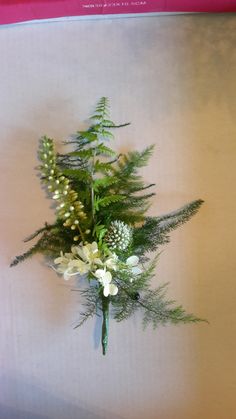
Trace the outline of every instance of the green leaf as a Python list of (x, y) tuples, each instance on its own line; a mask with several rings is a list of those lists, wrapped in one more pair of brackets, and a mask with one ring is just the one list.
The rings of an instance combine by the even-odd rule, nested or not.
[(95, 110), (95, 114), (92, 115), (90, 119), (93, 120), (97, 120), (101, 122), (106, 118), (104, 117), (109, 117), (108, 104), (108, 100), (106, 97), (102, 97), (99, 101), (97, 105)]
[(126, 169), (127, 173), (135, 173), (135, 169), (143, 167), (147, 165), (149, 159), (153, 153), (154, 147), (154, 145), (152, 145), (147, 147), (141, 152), (136, 151), (130, 152), (123, 156), (123, 161), (120, 162), (119, 166)]
[(95, 197), (94, 206), (95, 210), (98, 211), (99, 209), (99, 207), (106, 207), (112, 204), (113, 203), (121, 201), (125, 198), (123, 195), (111, 195), (103, 198)]
[(79, 169), (64, 169), (63, 172), (64, 175), (69, 177), (75, 179), (82, 181), (89, 181), (91, 180), (91, 176), (89, 172), (85, 170)]
[(96, 114), (92, 116), (88, 119), (93, 120), (98, 120), (99, 121), (103, 119), (103, 116), (98, 114)]
[(97, 192), (100, 188), (105, 188), (114, 184), (118, 181), (117, 178), (113, 177), (105, 176), (107, 177), (99, 178), (101, 179), (96, 179), (93, 184), (94, 190), (95, 191)]
[(94, 167), (94, 171), (97, 172), (106, 173), (111, 171), (112, 170), (111, 167), (110, 163), (108, 163), (100, 162), (98, 159), (95, 163)]
[(95, 225), (93, 231), (93, 235), (97, 235), (96, 236), (99, 241), (101, 241), (105, 235), (107, 231), (107, 228), (104, 226), (106, 225), (100, 224), (99, 223)]
[(134, 229), (133, 234), (133, 245), (136, 250), (139, 254), (143, 254), (146, 252), (154, 251), (159, 246), (169, 242), (170, 240), (169, 233), (173, 230), (184, 224), (186, 222), (193, 216), (195, 215), (203, 203), (203, 201), (199, 199), (186, 204), (182, 207), (177, 210), (167, 214), (157, 217), (146, 217), (144, 224), (140, 227)]
[(114, 139), (114, 135), (110, 132), (106, 130), (101, 130), (100, 134), (103, 138)]
[(93, 156), (94, 150), (95, 149), (91, 148), (90, 149), (86, 149), (79, 151), (77, 151), (73, 152), (67, 154), (70, 156), (79, 157), (83, 159), (87, 159)]
[(101, 143), (101, 144), (98, 145), (97, 149), (98, 153), (104, 155), (112, 157), (114, 157), (118, 154), (115, 151)]
[(104, 119), (102, 123), (102, 125), (106, 127), (107, 126), (111, 127), (115, 125), (113, 121), (106, 119)]
[(97, 134), (93, 132), (85, 131), (79, 131), (78, 133), (79, 137), (81, 137), (85, 139), (89, 142), (92, 142), (97, 140)]

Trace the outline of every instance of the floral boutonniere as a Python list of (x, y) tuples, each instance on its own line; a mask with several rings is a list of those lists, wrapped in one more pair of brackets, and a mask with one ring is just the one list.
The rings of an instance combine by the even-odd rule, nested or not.
[(56, 218), (53, 224), (47, 223), (28, 238), (27, 241), (38, 237), (36, 243), (24, 254), (16, 257), (10, 266), (13, 266), (39, 251), (51, 257), (53, 268), (67, 280), (76, 275), (86, 275), (88, 287), (81, 291), (84, 297), (86, 309), (78, 322), (77, 327), (90, 317), (101, 313), (103, 317), (101, 339), (104, 356), (106, 354), (108, 341), (109, 318), (111, 314), (115, 320), (120, 321), (127, 319), (137, 310), (142, 310), (144, 327), (151, 322), (155, 329), (159, 324), (197, 322), (202, 320), (165, 298), (166, 284), (161, 284), (154, 290), (150, 285), (155, 272), (157, 256), (151, 259), (151, 253), (158, 250), (160, 246), (169, 241), (169, 232), (190, 219), (198, 210), (202, 204), (203, 200), (196, 200), (171, 213), (155, 217), (147, 216), (146, 212), (150, 204), (150, 200), (155, 193), (149, 191), (154, 185), (145, 183), (138, 173), (138, 169), (146, 165), (153, 152), (153, 146), (149, 146), (142, 151), (132, 151), (126, 154), (118, 154), (108, 145), (114, 138), (112, 131), (128, 124), (118, 125), (110, 120), (107, 99), (101, 98), (92, 117), (90, 127), (85, 131), (80, 131), (67, 143), (74, 148), (66, 154), (58, 154), (55, 150), (54, 141), (46, 136), (41, 139), (39, 152), (41, 179), (55, 203)]

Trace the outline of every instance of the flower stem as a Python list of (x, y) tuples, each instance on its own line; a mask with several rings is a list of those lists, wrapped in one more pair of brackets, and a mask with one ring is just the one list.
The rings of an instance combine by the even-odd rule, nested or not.
[(95, 215), (94, 200), (94, 190), (93, 185), (93, 181), (92, 179), (91, 192), (91, 201), (92, 215), (92, 219), (94, 225), (95, 219)]
[(109, 304), (110, 302), (109, 297), (106, 297), (102, 296), (102, 310), (103, 314), (102, 333), (102, 340), (101, 338), (102, 345), (103, 355), (106, 355), (108, 343), (109, 324)]
[(78, 227), (83, 244), (84, 242), (85, 244), (85, 238), (83, 233), (82, 230), (78, 224)]

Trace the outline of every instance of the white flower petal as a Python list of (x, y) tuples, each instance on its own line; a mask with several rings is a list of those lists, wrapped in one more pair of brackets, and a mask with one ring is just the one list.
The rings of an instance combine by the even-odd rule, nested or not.
[(103, 264), (101, 260), (102, 259), (96, 258), (93, 260), (94, 264), (98, 265), (103, 266)]
[(142, 269), (137, 266), (133, 267), (132, 266), (131, 270), (134, 275), (138, 275), (142, 273), (143, 272)]
[(62, 259), (63, 258), (59, 257), (55, 259), (54, 260), (55, 265), (56, 264), (60, 264), (62, 260)]
[(98, 279), (102, 279), (106, 271), (103, 269), (97, 269), (94, 274)]
[(60, 274), (65, 274), (63, 273), (67, 270), (68, 266), (66, 265), (62, 265), (60, 266), (55, 269), (57, 273), (58, 272)]
[(94, 274), (98, 279), (99, 282), (105, 287), (109, 285), (112, 279), (112, 276), (110, 272), (103, 269), (97, 269)]
[(83, 260), (85, 259), (85, 257), (84, 253), (83, 248), (78, 246), (77, 248), (76, 246), (76, 251), (78, 256)]
[(70, 274), (66, 271), (65, 271), (63, 275), (65, 281), (66, 279), (66, 281), (69, 280), (70, 280), (72, 275)]
[(115, 296), (118, 292), (118, 287), (114, 284), (110, 284), (109, 287), (109, 291), (110, 295)]
[(84, 245), (81, 252), (82, 258), (82, 259), (86, 261), (90, 261), (90, 250), (87, 244), (85, 247)]
[(73, 260), (69, 262), (68, 267), (68, 269), (70, 269), (72, 273), (76, 273), (83, 274), (87, 273), (89, 270), (89, 265), (82, 261), (77, 259), (78, 260)]
[(103, 289), (103, 293), (105, 297), (108, 297), (110, 289), (109, 285), (106, 285)]
[(71, 251), (73, 255), (77, 255), (78, 253), (78, 246), (72, 246), (71, 249)]
[(138, 265), (139, 261), (139, 258), (137, 256), (133, 255), (134, 256), (130, 256), (126, 261), (126, 264), (131, 267)]
[(118, 258), (115, 254), (116, 257), (112, 257), (114, 256), (108, 258), (104, 263), (106, 267), (113, 270), (117, 270), (117, 262)]
[(65, 255), (64, 256), (68, 259), (73, 259), (74, 255), (71, 253), (65, 253)]
[(103, 280), (107, 283), (109, 284), (111, 282), (112, 278), (112, 276), (110, 272), (108, 271), (106, 271), (104, 277), (103, 275)]
[(104, 278), (100, 279), (100, 283), (104, 286), (106, 286), (110, 284), (111, 280), (111, 278), (107, 277), (102, 277)]
[(104, 286), (103, 291), (104, 296), (107, 297), (110, 295), (115, 296), (118, 292), (118, 287), (114, 284), (108, 284)]
[(54, 260), (55, 265), (56, 264), (61, 264), (69, 262), (68, 259), (62, 256), (59, 257)]
[(96, 241), (92, 242), (91, 246), (90, 244), (91, 249), (90, 249), (92, 253), (97, 253), (98, 251), (98, 246), (96, 242), (94, 242)]

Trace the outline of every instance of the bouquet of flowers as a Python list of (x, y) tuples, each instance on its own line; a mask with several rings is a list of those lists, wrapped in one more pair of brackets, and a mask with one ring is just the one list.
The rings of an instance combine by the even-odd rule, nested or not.
[(146, 215), (150, 199), (155, 194), (149, 190), (155, 184), (146, 184), (138, 173), (138, 169), (146, 165), (153, 151), (153, 146), (149, 146), (142, 151), (132, 151), (125, 154), (117, 154), (108, 144), (114, 137), (111, 131), (129, 124), (117, 125), (110, 120), (108, 101), (104, 96), (99, 101), (94, 114), (90, 119), (92, 125), (85, 131), (80, 131), (65, 143), (72, 145), (73, 150), (65, 154), (56, 153), (53, 140), (45, 136), (41, 139), (39, 152), (41, 179), (55, 203), (56, 218), (54, 224), (46, 224), (24, 241), (28, 241), (38, 237), (37, 242), (25, 253), (15, 258), (10, 266), (15, 265), (38, 252), (45, 254), (53, 260), (53, 268), (68, 281), (74, 276), (86, 276), (87, 287), (81, 290), (85, 308), (76, 326), (80, 326), (86, 320), (94, 315), (103, 316), (101, 339), (104, 356), (107, 352), (109, 320), (110, 315), (119, 322), (126, 319), (139, 309), (143, 312), (143, 325), (152, 324), (155, 329), (160, 324), (197, 322), (201, 320), (166, 298), (166, 284), (161, 284), (155, 289), (151, 288), (151, 280), (155, 273), (155, 269), (159, 253), (153, 257), (152, 253), (158, 250), (160, 246), (168, 242), (170, 231), (187, 221), (196, 213), (202, 204), (203, 200), (195, 200), (168, 214), (155, 217)]

